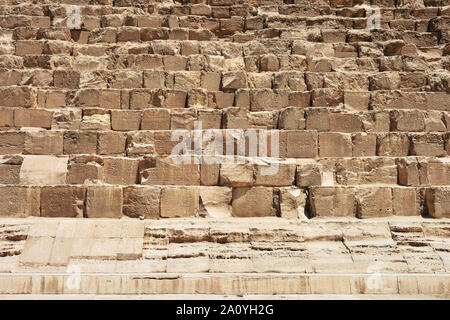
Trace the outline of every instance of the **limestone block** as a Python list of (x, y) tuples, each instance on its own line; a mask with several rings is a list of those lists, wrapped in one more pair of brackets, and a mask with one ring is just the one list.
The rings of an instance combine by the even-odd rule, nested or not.
[(160, 213), (161, 217), (166, 218), (183, 217), (196, 216), (199, 206), (199, 193), (198, 188), (192, 188), (180, 187), (178, 188), (166, 188), (162, 189), (161, 198), (161, 209)]
[(281, 218), (296, 219), (306, 219), (305, 211), (306, 203), (306, 194), (304, 190), (299, 188), (291, 187), (287, 187), (283, 188), (279, 188), (279, 209)]
[(398, 187), (396, 188), (392, 188), (393, 213), (393, 215), (400, 216), (417, 216), (421, 214), (420, 196), (418, 192), (418, 189), (414, 188), (402, 188)]
[(127, 137), (125, 133), (115, 132), (99, 132), (98, 135), (98, 154), (103, 155), (108, 155), (123, 154), (125, 151)]
[(25, 136), (24, 151), (25, 154), (44, 155), (59, 155), (63, 153), (63, 132), (45, 131), (28, 131)]
[(181, 156), (181, 158), (185, 159), (187, 163), (183, 161), (179, 164), (170, 157), (145, 158), (144, 160), (140, 161), (139, 170), (141, 184), (148, 185), (200, 185), (200, 165), (194, 163), (194, 158), (187, 156)]
[(2, 186), (0, 186), (0, 216), (7, 217), (17, 217), (36, 216), (40, 216), (40, 189), (35, 187)]
[(160, 109), (154, 108), (152, 109), (144, 110), (142, 117), (141, 128), (143, 130), (168, 130), (170, 127), (170, 114), (169, 110), (165, 109)]
[(37, 185), (65, 184), (66, 182), (68, 159), (67, 157), (60, 157), (40, 155), (35, 156), (29, 155), (31, 156), (24, 156), (22, 166), (20, 170), (20, 183), (26, 185), (26, 184)]
[(348, 187), (311, 187), (309, 196), (310, 198), (311, 212), (314, 217), (324, 217), (355, 216), (355, 211), (354, 203), (355, 201), (355, 189)]
[(390, 187), (359, 187), (356, 192), (357, 212), (357, 216), (360, 218), (365, 218), (382, 217), (391, 216), (393, 213), (392, 190)]
[(233, 198), (232, 202), (233, 216), (238, 217), (258, 217), (271, 216), (276, 215), (273, 206), (273, 188), (263, 187), (253, 187), (249, 188), (243, 187), (233, 188)]
[(409, 150), (410, 142), (406, 134), (398, 133), (389, 133), (385, 134), (381, 134), (377, 136), (377, 156), (409, 156)]
[(137, 180), (138, 174), (138, 168), (139, 160), (120, 158), (104, 158), (104, 182), (112, 184), (121, 184), (125, 185), (130, 184), (135, 184)]
[[(290, 186), (294, 184), (296, 169), (295, 164), (289, 164), (276, 162), (272, 162), (267, 164), (261, 165), (259, 164), (255, 165), (255, 186)], [(267, 170), (267, 172), (264, 171)]]
[(329, 157), (352, 157), (352, 143), (350, 134), (338, 133), (319, 133), (318, 137), (319, 139), (319, 156), (324, 158)]
[(91, 186), (87, 188), (86, 203), (86, 214), (88, 218), (118, 218), (122, 217), (122, 188), (118, 187), (110, 186)]
[[(284, 147), (283, 145), (282, 136), (280, 133), (280, 156), (285, 156), (291, 158), (316, 158), (318, 153), (318, 139), (317, 132), (311, 131), (286, 131), (286, 141)], [(284, 149), (285, 146), (285, 152), (283, 154)]]
[(450, 217), (450, 188), (446, 187), (436, 187), (432, 188), (426, 189), (426, 205), (428, 210), (428, 214), (433, 217), (437, 218), (446, 217)]
[(151, 187), (137, 187), (131, 186), (123, 189), (123, 214), (129, 217), (135, 218), (142, 217), (149, 219), (155, 219), (159, 217), (160, 197), (161, 190), (159, 188)]
[(43, 187), (41, 190), (41, 216), (46, 217), (83, 217), (84, 206), (86, 190), (84, 187), (60, 186), (55, 186), (51, 187)]
[(254, 178), (253, 167), (251, 164), (241, 164), (225, 163), (220, 166), (220, 185), (224, 185), (228, 186), (237, 187), (252, 186), (254, 182)]
[(296, 185), (300, 187), (318, 186), (322, 186), (322, 169), (319, 163), (312, 162), (310, 163), (304, 162), (297, 165), (296, 176)]
[(118, 131), (131, 131), (140, 129), (141, 121), (141, 112), (132, 110), (111, 110), (111, 129)]
[(225, 187), (199, 187), (200, 207), (200, 215), (208, 217), (218, 218), (222, 218), (231, 217), (232, 213), (231, 205), (232, 197), (232, 192), (231, 188)]

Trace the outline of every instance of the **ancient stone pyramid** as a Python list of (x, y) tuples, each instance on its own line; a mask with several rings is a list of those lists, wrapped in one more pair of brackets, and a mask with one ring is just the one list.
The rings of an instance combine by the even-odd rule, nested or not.
[[(0, 293), (202, 293), (215, 294), (332, 293), (443, 294), (450, 292), (450, 141), (450, 1), (446, 0), (77, 0), (0, 0), (0, 273), (11, 273), (0, 279)], [(67, 285), (67, 269), (81, 273), (81, 286)], [(128, 275), (164, 274), (161, 279)]]

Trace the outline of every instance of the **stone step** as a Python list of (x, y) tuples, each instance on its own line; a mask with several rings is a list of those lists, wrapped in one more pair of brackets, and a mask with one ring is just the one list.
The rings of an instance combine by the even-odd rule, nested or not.
[(348, 217), (369, 218), (399, 216), (429, 216), (437, 218), (449, 217), (448, 205), (450, 190), (449, 186), (420, 188), (386, 185), (329, 186), (297, 187), (291, 185), (286, 187), (270, 187), (271, 182), (257, 186), (250, 184), (242, 178), (231, 180), (230, 187), (220, 186), (161, 186), (156, 183), (146, 186), (136, 186), (132, 181), (129, 186), (123, 187), (119, 183), (114, 185), (68, 185), (34, 186), (30, 184), (26, 186), (0, 185), (0, 216), (13, 217), (27, 217), (31, 216), (56, 217), (120, 218), (124, 216), (138, 218), (213, 217), (217, 218), (236, 217), (265, 217), (276, 216), (293, 219), (305, 219), (317, 217)]
[[(185, 156), (178, 157), (144, 154), (127, 158), (122, 155), (96, 156), (86, 149), (86, 155), (51, 156), (47, 155), (7, 155), (0, 158), (1, 185), (23, 185), (84, 184), (90, 181), (123, 185), (137, 184), (178, 185), (215, 185), (250, 186), (254, 185), (269, 186), (286, 186), (295, 185), (302, 187), (330, 185), (342, 186), (371, 185), (402, 185), (412, 187), (446, 186), (450, 180), (449, 162), (447, 158), (421, 157), (366, 157), (311, 159), (277, 158), (262, 158), (256, 161), (253, 157), (217, 156), (204, 154), (197, 157)], [(272, 171), (276, 172), (277, 177), (273, 177)]]
[(195, 294), (196, 299), (205, 295), (219, 296), (224, 295), (235, 295), (241, 297), (245, 295), (270, 295), (270, 300), (277, 297), (272, 295), (311, 295), (318, 298), (322, 295), (336, 295), (340, 296), (350, 295), (354, 298), (368, 295), (372, 298), (380, 298), (411, 297), (420, 298), (433, 296), (440, 298), (447, 299), (450, 286), (450, 278), (447, 274), (435, 275), (414, 275), (404, 274), (367, 276), (355, 275), (328, 275), (324, 276), (300, 275), (245, 275), (241, 274), (233, 275), (186, 275), (172, 274), (165, 275), (146, 273), (138, 273), (130, 275), (82, 275), (78, 277), (71, 275), (50, 274), (38, 275), (0, 275), (0, 294), (14, 295), (23, 294), (32, 296), (41, 295), (48, 296), (54, 294), (73, 297), (73, 295), (102, 295), (131, 295), (157, 295), (159, 300), (166, 295), (182, 294), (184, 295)]
[[(321, 132), (314, 130), (276, 130), (272, 132), (247, 130), (247, 135), (254, 135), (246, 139), (244, 130), (230, 129), (228, 130), (215, 130), (206, 134), (219, 136), (223, 143), (213, 142), (212, 137), (203, 140), (203, 144), (197, 143), (197, 147), (209, 148), (223, 145), (222, 150), (211, 154), (224, 155), (229, 151), (233, 155), (274, 157), (289, 158), (319, 158), (342, 157), (375, 156), (414, 156), (447, 157), (449, 149), (449, 134), (444, 132), (426, 133), (386, 132), (366, 134), (357, 133)], [(2, 143), (0, 154), (7, 155), (61, 155), (84, 154), (88, 152), (97, 153), (98, 133), (90, 131), (36, 130), (0, 131), (0, 139)], [(191, 142), (183, 146), (183, 141), (195, 137), (194, 132), (184, 129), (176, 134), (169, 130), (129, 132), (127, 138), (127, 155), (132, 156), (157, 155), (172, 155), (175, 147), (183, 155), (192, 154)], [(102, 116), (85, 117), (92, 125), (88, 130), (100, 130), (109, 129), (109, 117)], [(269, 148), (265, 153), (257, 150), (257, 146), (249, 146), (260, 138)], [(108, 131), (104, 131), (104, 147), (108, 148), (108, 139), (114, 135), (108, 135)], [(244, 146), (232, 148), (226, 146), (227, 141), (236, 144), (240, 142)], [(122, 135), (122, 143), (117, 147), (118, 153), (123, 153), (125, 147)], [(199, 139), (205, 137), (198, 132)], [(271, 148), (271, 143), (277, 144), (277, 138), (279, 143)], [(118, 140), (121, 135), (115, 135)]]

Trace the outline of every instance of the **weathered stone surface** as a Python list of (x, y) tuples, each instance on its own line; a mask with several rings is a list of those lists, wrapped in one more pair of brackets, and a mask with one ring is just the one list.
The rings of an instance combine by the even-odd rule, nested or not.
[(217, 218), (222, 218), (231, 217), (232, 215), (231, 203), (232, 199), (232, 192), (231, 188), (225, 187), (199, 187), (200, 211), (200, 215), (208, 217)]
[(45, 156), (24, 156), (22, 165), (20, 169), (20, 183), (26, 185), (26, 184), (35, 185), (44, 185), (65, 184), (68, 168), (68, 158), (63, 157)]
[(439, 218), (444, 217), (450, 217), (450, 206), (449, 199), (450, 199), (449, 195), (450, 191), (448, 187), (437, 187), (435, 188), (431, 188), (426, 190), (426, 202), (429, 215), (433, 217)]
[(89, 218), (118, 218), (122, 216), (122, 188), (118, 187), (104, 186), (91, 186), (87, 188), (86, 201), (86, 216)]
[(265, 187), (253, 187), (249, 188), (241, 187), (233, 188), (233, 199), (232, 201), (233, 215), (237, 217), (254, 217), (273, 216), (275, 212), (273, 206), (273, 189)]
[(171, 157), (161, 158), (147, 158), (141, 161), (139, 167), (141, 184), (146, 185), (200, 185), (200, 166), (197, 164), (188, 162), (194, 162), (194, 159), (189, 157), (184, 157), (187, 163), (177, 163)]
[(309, 197), (311, 205), (311, 212), (313, 216), (321, 217), (324, 216), (354, 216), (355, 210), (354, 204), (355, 200), (355, 189), (346, 187), (311, 187)]
[(159, 217), (160, 199), (160, 195), (161, 191), (159, 188), (149, 187), (125, 187), (123, 190), (123, 214), (130, 217), (135, 218), (143, 217), (145, 218), (154, 219)]
[(233, 164), (225, 163), (220, 166), (220, 184), (235, 187), (239, 187), (252, 186), (254, 182), (254, 178), (253, 167), (251, 164)]
[(183, 217), (196, 216), (199, 206), (199, 192), (197, 188), (177, 187), (179, 188), (163, 188), (161, 194), (161, 198), (160, 215), (164, 218)]
[(306, 200), (307, 196), (303, 189), (292, 187), (286, 187), (284, 188), (279, 188), (279, 213), (282, 218), (295, 219), (306, 219), (307, 217), (305, 213), (306, 204)]
[(46, 217), (70, 217), (77, 218), (83, 217), (84, 206), (86, 193), (86, 189), (83, 187), (61, 186), (55, 186), (53, 187), (43, 187), (41, 190), (41, 216)]
[(0, 186), (0, 217), (17, 217), (36, 216), (40, 216), (40, 199), (41, 193), (39, 188), (31, 187), (7, 186)]
[(367, 188), (361, 187), (356, 190), (357, 214), (358, 218), (383, 217), (393, 215), (392, 189), (388, 187), (371, 187)]

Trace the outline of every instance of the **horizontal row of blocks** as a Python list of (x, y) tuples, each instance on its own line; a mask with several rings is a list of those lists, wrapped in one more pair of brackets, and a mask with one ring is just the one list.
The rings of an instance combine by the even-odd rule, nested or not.
[[(328, 1), (314, 1), (314, 6), (311, 6), (311, 1), (273, 1), (269, 2), (255, 1), (250, 4), (245, 1), (224, 1), (220, 4), (196, 0), (194, 1), (176, 1), (163, 4), (157, 1), (137, 3), (129, 3), (128, 14), (139, 17), (143, 15), (132, 14), (142, 8), (147, 12), (155, 16), (171, 15), (175, 16), (196, 15), (213, 16), (223, 18), (231, 16), (245, 16), (259, 14), (265, 16), (270, 16), (276, 14), (294, 16), (298, 15), (311, 17), (317, 15), (358, 16), (364, 16), (366, 8), (354, 5), (361, 5), (368, 1), (363, 0), (358, 2), (344, 1), (337, 5)], [(378, 1), (377, 5), (388, 15), (396, 18), (405, 17), (415, 18), (442, 15), (446, 13), (445, 1), (437, 0), (416, 1), (413, 8), (409, 3), (400, 1), (391, 0), (389, 1)], [(56, 2), (50, 4), (40, 5), (25, 2), (20, 5), (15, 4), (0, 6), (0, 15), (11, 15), (15, 14), (37, 16), (49, 15), (53, 17), (64, 17), (65, 9), (71, 3)], [(82, 15), (97, 16), (120, 14), (123, 10), (122, 6), (112, 2), (92, 3), (87, 1), (78, 3)]]
[[(372, 42), (403, 39), (406, 43), (424, 47), (432, 47), (445, 44), (450, 36), (450, 31), (446, 26), (448, 17), (444, 17), (430, 22), (426, 21), (413, 27), (399, 27), (399, 29), (386, 29), (382, 31), (365, 31), (367, 20), (363, 19), (354, 20), (358, 29), (340, 32), (321, 32), (317, 27), (322, 25), (325, 21), (317, 21), (315, 26), (306, 26), (288, 29), (282, 27), (284, 22), (277, 28), (251, 30), (244, 32), (242, 26), (230, 31), (210, 27), (212, 31), (203, 27), (200, 22), (190, 23), (192, 28), (158, 28), (116, 27), (99, 28), (89, 31), (70, 30), (66, 27), (53, 28), (47, 27), (15, 27), (8, 36), (15, 40), (39, 40), (43, 39), (76, 42), (80, 44), (111, 43), (111, 44), (128, 42), (133, 43), (149, 42), (157, 40), (172, 40), (183, 41), (187, 40), (204, 41), (218, 40), (222, 37), (232, 38), (234, 43), (247, 43), (253, 40), (262, 38), (286, 40), (292, 40), (301, 39), (313, 42), (325, 42), (329, 43), (344, 42)], [(331, 18), (329, 26), (321, 26), (328, 29), (336, 28), (335, 22)], [(430, 25), (434, 32), (427, 32)], [(348, 20), (349, 24), (350, 29), (353, 20)], [(228, 23), (234, 23), (232, 17)], [(314, 31), (304, 29), (315, 29)]]
[[(303, 92), (321, 89), (328, 89), (365, 92), (372, 91), (399, 90), (412, 92), (416, 91), (434, 91), (449, 92), (448, 82), (448, 74), (443, 71), (414, 71), (400, 72), (396, 71), (378, 72), (378, 70), (369, 72), (337, 71), (331, 72), (331, 65), (327, 59), (308, 59), (308, 64), (314, 66), (306, 72), (297, 71), (293, 68), (287, 68), (283, 71), (278, 71), (278, 61), (275, 55), (268, 55), (261, 58), (264, 64), (264, 72), (258, 72), (257, 62), (255, 70), (243, 71), (185, 71), (187, 61), (185, 57), (165, 56), (170, 69), (179, 69), (184, 71), (167, 72), (163, 71), (149, 71), (139, 72), (133, 68), (129, 73), (123, 88), (147, 88), (147, 90), (169, 90), (189, 91), (198, 90), (205, 96), (220, 91), (232, 93), (239, 89), (248, 90), (289, 90), (295, 92)], [(91, 70), (84, 74), (78, 71), (35, 69), (0, 69), (0, 74), (5, 77), (0, 82), (0, 86), (3, 92), (8, 91), (5, 87), (18, 86), (8, 90), (18, 90), (28, 85), (32, 87), (70, 89), (95, 90), (89, 89), (92, 85), (84, 81), (89, 75), (93, 75)], [(113, 72), (102, 70), (96, 70), (105, 76), (104, 82), (110, 79), (115, 79), (120, 82), (126, 79), (117, 79), (118, 73), (124, 73), (123, 69)], [(335, 98), (342, 103), (342, 93), (334, 93), (341, 96)], [(312, 103), (316, 105), (317, 96), (313, 96)], [(305, 103), (310, 104), (308, 97), (304, 97)], [(289, 93), (284, 93), (285, 99), (289, 99)], [(266, 72), (271, 66), (275, 66), (271, 71)], [(210, 59), (204, 55), (204, 61)], [(313, 70), (318, 66), (319, 70)]]
[[(238, 155), (283, 158), (319, 158), (373, 156), (418, 156), (447, 157), (450, 151), (449, 132), (423, 133), (406, 133), (400, 132), (378, 133), (347, 133), (287, 130), (273, 131), (266, 133), (266, 139), (263, 132), (246, 131), (237, 129), (230, 130), (199, 131), (195, 134), (187, 130), (178, 131), (175, 136), (173, 131), (141, 131), (125, 134), (118, 132), (74, 131), (50, 131), (46, 130), (12, 131), (0, 131), (0, 154), (7, 155), (21, 154), (28, 155), (63, 155), (86, 154), (125, 154), (132, 157), (158, 155), (158, 156), (171, 155), (177, 148), (181, 148), (176, 155), (186, 155), (193, 154), (194, 139), (197, 139), (196, 145), (203, 150), (213, 147), (222, 148), (212, 153), (203, 153), (209, 156)], [(261, 139), (267, 146), (267, 153), (256, 149), (252, 154), (249, 148), (257, 148), (257, 139)], [(191, 137), (192, 144), (184, 145)], [(232, 142), (227, 148), (227, 140)], [(245, 147), (238, 147), (239, 143)], [(92, 118), (96, 120), (103, 118)]]
[[(79, 93), (79, 98), (74, 98), (75, 91), (69, 90), (52, 90), (27, 87), (13, 87), (0, 87), (0, 107), (15, 107), (32, 108), (61, 109), (80, 106), (99, 107), (107, 109), (130, 109), (139, 110), (151, 108), (165, 108), (170, 109), (187, 107), (209, 109), (221, 109), (233, 106), (247, 108), (251, 111), (270, 111), (283, 109), (289, 106), (303, 108), (312, 107), (338, 107), (343, 105), (350, 110), (368, 110), (407, 109), (432, 110), (450, 111), (450, 100), (447, 92), (423, 92), (387, 91), (365, 92), (340, 90), (332, 88), (313, 89), (312, 91), (301, 91), (258, 89), (240, 89), (235, 92), (208, 92), (200, 89), (182, 90), (156, 90), (146, 89), (124, 90), (98, 89), (85, 89)], [(139, 79), (121, 78), (114, 87), (120, 88), (122, 83), (125, 87), (132, 85), (132, 81), (137, 81)], [(131, 75), (126, 73), (117, 73), (116, 77)]]
[[(305, 130), (316, 130), (320, 132), (331, 132), (352, 133), (365, 132), (375, 134), (375, 132), (446, 132), (450, 131), (450, 112), (413, 110), (363, 111), (339, 110), (323, 108), (306, 108), (290, 107), (277, 111), (252, 112), (244, 108), (234, 107), (222, 109), (185, 108), (179, 109), (152, 108), (141, 110), (121, 110), (97, 109), (87, 106), (82, 109), (72, 109), (73, 115), (70, 119), (64, 119), (63, 125), (74, 130), (128, 131), (149, 130), (177, 130), (228, 129)], [(65, 110), (55, 110), (12, 108), (0, 108), (0, 126), (7, 130), (15, 128), (28, 128), (32, 127), (57, 130), (62, 129), (60, 119)], [(358, 97), (364, 97), (363, 93)]]
[(297, 186), (301, 187), (335, 185), (347, 186), (368, 185), (445, 186), (450, 184), (450, 162), (432, 158), (377, 158), (373, 157), (353, 158), (330, 158), (318, 160), (302, 160), (286, 162), (269, 161), (265, 164), (257, 164), (244, 159), (240, 162), (233, 158), (199, 159), (188, 157), (173, 158), (155, 157), (146, 157), (142, 159), (134, 159), (103, 157), (89, 155), (73, 157), (35, 156), (7, 156), (0, 160), (0, 184), (43, 185), (68, 184), (78, 185), (82, 184), (103, 183), (119, 185), (133, 185), (137, 184), (148, 185), (214, 186), (218, 185), (238, 187), (265, 186)]
[[(253, 16), (245, 16), (246, 12), (241, 10), (241, 15), (236, 15), (227, 10), (223, 13), (222, 17), (212, 17), (208, 14), (200, 15), (189, 15), (189, 11), (181, 17), (174, 14), (138, 16), (122, 14), (109, 15), (105, 14), (100, 17), (88, 15), (92, 12), (81, 13), (80, 18), (83, 32), (96, 32), (108, 28), (127, 28), (127, 32), (118, 32), (117, 42), (124, 38), (136, 41), (149, 39), (144, 35), (135, 32), (132, 28), (153, 28), (161, 30), (156, 39), (190, 39), (194, 33), (198, 33), (198, 29), (205, 28), (206, 34), (211, 39), (214, 35), (221, 37), (232, 35), (238, 32), (272, 30), (285, 30), (294, 31), (320, 27), (324, 28), (365, 29), (370, 21), (367, 17), (365, 7), (359, 10), (351, 11), (330, 12), (324, 15), (327, 10), (320, 9), (319, 15), (312, 17), (306, 17), (305, 13), (313, 14), (318, 12), (307, 12), (302, 14), (280, 15), (268, 12)], [(381, 27), (388, 30), (393, 27), (412, 24), (414, 29), (424, 32), (430, 31), (437, 32), (444, 30), (448, 30), (447, 21), (450, 12), (448, 8), (431, 8), (426, 11), (417, 11), (415, 16), (411, 16), (411, 10), (383, 10), (381, 22)], [(60, 8), (58, 16), (52, 19), (46, 16), (0, 15), (0, 26), (5, 29), (26, 28), (63, 28), (67, 27), (68, 14), (64, 8)], [(167, 30), (170, 29), (184, 29), (173, 33)], [(182, 7), (189, 10), (187, 6)], [(108, 41), (112, 40), (110, 35)]]
[(198, 216), (219, 218), (234, 217), (262, 217), (277, 216), (293, 219), (306, 219), (310, 217), (348, 217), (369, 218), (396, 216), (429, 216), (437, 218), (450, 217), (450, 187), (418, 188), (396, 187), (370, 187), (366, 186), (350, 187), (311, 187), (306, 189), (291, 187), (280, 188), (262, 187), (158, 187), (154, 186), (142, 187), (132, 186), (128, 187), (108, 186), (50, 186), (46, 187), (0, 186), (0, 217), (25, 217), (29, 216), (54, 217), (120, 218), (124, 216), (146, 219), (186, 217)]
[[(116, 62), (115, 68), (151, 68), (159, 70), (175, 71), (183, 70), (198, 71), (200, 67), (204, 69), (218, 67), (229, 59), (245, 58), (243, 61), (233, 60), (240, 70), (243, 64), (248, 72), (285, 70), (312, 71), (328, 70), (340, 71), (342, 63), (358, 62), (365, 71), (388, 71), (395, 60), (396, 72), (401, 62), (399, 58), (404, 57), (406, 61), (419, 62), (419, 58), (432, 59), (436, 67), (436, 61), (442, 60), (445, 64), (448, 48), (437, 47), (433, 48), (424, 43), (412, 44), (400, 39), (388, 41), (370, 42), (363, 41), (346, 44), (342, 43), (314, 43), (307, 41), (272, 40), (261, 39), (243, 44), (221, 41), (210, 41), (206, 42), (192, 41), (154, 41), (147, 43), (95, 44), (80, 44), (57, 40), (21, 40), (13, 41), (2, 48), (2, 64), (6, 66), (10, 65), (23, 66), (28, 68), (39, 67), (48, 69), (50, 55), (62, 55), (51, 58), (56, 65), (62, 66), (69, 61), (73, 60), (73, 64), (77, 67), (77, 61), (91, 57), (93, 62), (99, 63), (99, 57), (104, 60), (103, 64), (98, 64), (106, 69)], [(422, 71), (417, 66), (404, 71)], [(210, 62), (211, 66), (206, 66), (205, 62)], [(109, 60), (104, 58), (109, 55)], [(373, 60), (361, 60), (370, 58)]]

